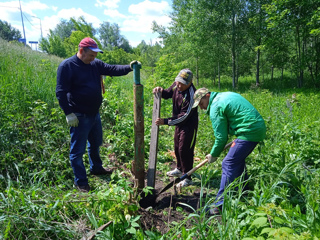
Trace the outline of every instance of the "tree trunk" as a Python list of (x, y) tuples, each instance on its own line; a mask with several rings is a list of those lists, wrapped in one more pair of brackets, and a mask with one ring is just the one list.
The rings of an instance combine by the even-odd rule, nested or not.
[[(260, 82), (259, 80), (260, 76), (260, 48), (258, 48), (257, 55), (256, 72), (256, 86), (259, 86)], [(262, 25), (261, 7), (261, 4), (259, 4), (259, 32), (261, 31)], [(262, 39), (260, 35), (258, 39), (258, 44), (256, 45), (260, 46), (261, 44)]]
[(256, 70), (256, 86), (259, 86), (259, 82), (260, 70), (260, 49), (258, 49), (257, 54)]
[(235, 13), (233, 8), (232, 10), (232, 72), (233, 70), (232, 77), (233, 89), (237, 88), (236, 87), (236, 81), (235, 77), (236, 71), (236, 63), (235, 46), (235, 23), (236, 19)]
[(216, 83), (216, 68), (214, 68), (213, 79), (213, 83), (212, 83), (214, 87)]
[(302, 64), (301, 53), (300, 36), (299, 26), (296, 26), (297, 41), (298, 47), (297, 51), (298, 53), (298, 60), (297, 58), (299, 70), (298, 81), (297, 86), (298, 84), (298, 88), (301, 88), (302, 86), (302, 79), (303, 75)]
[(221, 86), (220, 77), (220, 63), (218, 60), (218, 82), (219, 92), (221, 90)]
[(315, 78), (316, 80), (320, 80), (319, 77), (319, 73), (320, 57), (320, 45), (319, 38), (317, 37), (315, 37), (315, 41), (314, 42), (316, 54), (315, 71)]
[(199, 59), (197, 56), (196, 61), (196, 81), (198, 87), (199, 85), (199, 72), (198, 59)]

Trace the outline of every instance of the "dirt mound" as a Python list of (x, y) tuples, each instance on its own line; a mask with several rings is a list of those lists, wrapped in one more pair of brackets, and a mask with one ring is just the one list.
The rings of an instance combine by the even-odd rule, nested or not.
[[(152, 201), (154, 197), (155, 201), (151, 207), (146, 204), (145, 208), (140, 208), (139, 210), (141, 225), (144, 230), (148, 230), (157, 231), (163, 234), (167, 233), (170, 229), (170, 224), (173, 222), (180, 222), (184, 220), (188, 215), (196, 210), (200, 207), (200, 202), (199, 194), (195, 192), (192, 196), (189, 195), (179, 194), (173, 189), (165, 192), (158, 196), (156, 194), (148, 199), (148, 195), (145, 201)], [(185, 223), (185, 227), (191, 226), (190, 220)], [(155, 192), (160, 192), (161, 188)]]

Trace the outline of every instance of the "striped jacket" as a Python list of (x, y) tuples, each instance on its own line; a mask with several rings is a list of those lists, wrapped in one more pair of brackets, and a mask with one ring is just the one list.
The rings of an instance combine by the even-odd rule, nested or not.
[(164, 119), (164, 123), (171, 126), (194, 125), (196, 128), (198, 124), (198, 113), (197, 108), (192, 109), (193, 104), (194, 100), (193, 101), (193, 96), (196, 90), (196, 89), (192, 83), (186, 91), (180, 92), (177, 89), (175, 81), (169, 88), (162, 91), (162, 98), (167, 99), (172, 98), (173, 108), (172, 117)]

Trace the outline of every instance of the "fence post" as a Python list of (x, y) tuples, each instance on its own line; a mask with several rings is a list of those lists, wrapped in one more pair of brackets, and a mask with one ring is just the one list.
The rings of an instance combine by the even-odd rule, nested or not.
[(134, 155), (133, 170), (138, 187), (138, 189), (144, 188), (144, 179), (145, 175), (144, 162), (144, 108), (143, 85), (140, 84), (140, 73), (141, 65), (142, 64), (138, 63), (133, 64), (134, 84), (134, 133), (135, 137), (134, 142)]
[(149, 163), (147, 177), (147, 186), (153, 187), (154, 188), (155, 187), (156, 169), (157, 160), (158, 144), (158, 138), (159, 126), (155, 124), (156, 119), (160, 117), (161, 99), (161, 92), (157, 92), (154, 97), (153, 112), (152, 120), (151, 137), (150, 144), (149, 159)]

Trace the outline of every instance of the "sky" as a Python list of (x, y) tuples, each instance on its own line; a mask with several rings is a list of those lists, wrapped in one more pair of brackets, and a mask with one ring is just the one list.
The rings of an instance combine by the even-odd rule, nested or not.
[(152, 32), (151, 26), (154, 20), (160, 25), (167, 26), (170, 22), (169, 14), (171, 10), (172, 0), (79, 0), (20, 0), (22, 12), (22, 16), (21, 15), (19, 0), (12, 1), (0, 0), (0, 20), (10, 23), (13, 28), (19, 29), (23, 38), (24, 38), (22, 23), (22, 18), (24, 25), (26, 42), (34, 49), (37, 48), (37, 44), (30, 44), (29, 41), (39, 41), (42, 32), (42, 37), (48, 37), (49, 29), (54, 30), (57, 24), (63, 19), (69, 20), (72, 16), (77, 19), (82, 15), (88, 23), (92, 23), (93, 27), (98, 29), (101, 23), (106, 22), (119, 24), (120, 30), (120, 34), (126, 38), (132, 47), (136, 47), (143, 40), (148, 44), (154, 44), (157, 40), (158, 34)]

